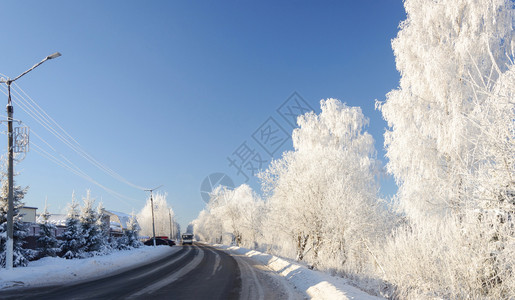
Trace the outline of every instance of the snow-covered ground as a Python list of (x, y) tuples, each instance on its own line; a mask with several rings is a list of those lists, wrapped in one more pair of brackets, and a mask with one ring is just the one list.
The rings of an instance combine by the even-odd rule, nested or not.
[(160, 246), (154, 247), (142, 247), (131, 250), (117, 251), (105, 256), (97, 256), (89, 258), (68, 260), (63, 258), (56, 258), (48, 257), (32, 262), (26, 267), (13, 268), (12, 270), (0, 269), (0, 289), (12, 287), (49, 285), (66, 283), (90, 279), (116, 273), (147, 263), (151, 262), (179, 250), (179, 247)]
[(278, 257), (253, 250), (233, 246), (219, 245), (215, 245), (215, 247), (226, 250), (232, 253), (245, 256), (268, 268), (287, 279), (297, 290), (303, 292), (305, 296), (314, 299), (381, 299), (381, 298), (370, 295), (348, 284), (346, 280), (342, 278), (337, 278), (321, 272), (311, 270), (301, 265)]
[[(180, 247), (157, 246), (159, 247), (142, 247), (137, 249), (115, 252), (109, 255), (92, 257), (93, 258), (68, 260), (61, 258), (54, 258), (48, 257), (32, 262), (26, 267), (15, 268), (11, 270), (0, 269), (0, 289), (25, 286), (37, 286), (68, 283), (101, 277), (117, 273), (159, 259), (180, 249)], [(215, 245), (215, 247), (228, 251), (233, 254), (245, 257), (284, 278), (295, 288), (296, 292), (300, 292), (306, 297), (314, 299), (381, 299), (370, 295), (348, 284), (345, 279), (333, 277), (321, 272), (311, 270), (297, 263), (274, 256), (256, 251), (238, 247), (221, 245)], [(292, 292), (287, 298), (295, 298)]]

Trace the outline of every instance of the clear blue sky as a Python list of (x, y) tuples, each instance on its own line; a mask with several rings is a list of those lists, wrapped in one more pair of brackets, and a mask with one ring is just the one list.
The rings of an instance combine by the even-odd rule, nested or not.
[[(390, 42), (396, 35), (399, 22), (406, 18), (401, 0), (349, 1), (254, 1), (118, 1), (50, 1), (2, 1), (0, 11), (2, 26), (0, 72), (13, 78), (52, 52), (59, 51), (64, 56), (47, 62), (18, 81), (19, 85), (92, 156), (133, 183), (146, 187), (164, 185), (161, 191), (168, 193), (168, 201), (173, 207), (182, 226), (187, 225), (205, 205), (200, 196), (200, 186), (203, 179), (213, 172), (225, 172), (238, 185), (246, 181), (227, 161), (244, 141), (265, 159), (271, 158), (252, 138), (253, 133), (270, 117), (290, 134), (292, 129), (276, 110), (295, 91), (319, 113), (319, 99), (337, 98), (351, 106), (360, 106), (370, 121), (369, 131), (375, 138), (379, 158), (384, 162), (383, 135), (386, 124), (374, 106), (375, 99), (384, 100), (387, 92), (397, 87), (399, 78)], [(52, 162), (32, 150), (16, 166), (18, 184), (30, 186), (25, 205), (43, 208), (46, 196), (52, 213), (63, 212), (74, 190), (79, 198), (88, 190), (107, 208), (128, 213), (143, 207), (147, 194), (108, 176), (71, 151), (15, 104), (15, 118), (21, 120), (53, 147), (56, 152), (33, 134), (30, 140), (57, 157), (64, 156), (98, 182), (130, 199), (118, 198)], [(383, 180), (382, 193), (386, 196), (394, 194), (396, 187), (391, 180)], [(272, 155), (277, 159), (281, 152), (292, 147), (290, 139)], [(254, 178), (248, 182), (257, 190), (259, 186)], [(6, 134), (0, 149), (6, 151)]]

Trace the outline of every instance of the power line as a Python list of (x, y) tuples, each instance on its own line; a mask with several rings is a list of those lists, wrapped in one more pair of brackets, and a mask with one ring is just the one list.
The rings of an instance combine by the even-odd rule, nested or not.
[(139, 201), (123, 195), (103, 185), (94, 179), (82, 170), (65, 158), (67, 162), (64, 162), (46, 151), (38, 145), (34, 143), (32, 143), (35, 148), (34, 151), (44, 157), (50, 160), (66, 169), (80, 177), (96, 185), (104, 190), (116, 198), (122, 201), (129, 206), (133, 205), (122, 199), (127, 199), (135, 202)]
[[(106, 173), (110, 176), (114, 178), (118, 179), (117, 176), (122, 177), (111, 170), (99, 162), (90, 155), (71, 137), (72, 141), (52, 127), (52, 124), (49, 124), (49, 120), (45, 118), (42, 114), (37, 111), (35, 111), (34, 107), (30, 107), (28, 102), (18, 93), (21, 99), (15, 98), (16, 102), (22, 109), (39, 123), (46, 129), (50, 132), (75, 152), (94, 165), (98, 168)], [(75, 143), (71, 142), (74, 141)]]
[[(106, 166), (97, 160), (84, 150), (81, 145), (52, 118), (20, 87), (15, 83), (16, 88), (18, 89), (26, 95), (34, 105), (31, 104), (21, 93), (16, 90), (15, 101), (24, 111), (42, 126), (78, 154), (95, 166), (111, 177), (136, 189), (145, 190), (145, 188), (132, 183), (122, 176)], [(54, 125), (64, 133), (64, 135), (62, 134), (52, 127)]]
[[(122, 201), (127, 205), (131, 206), (131, 204), (122, 199), (127, 199), (136, 203), (140, 201), (135, 199), (128, 197), (113, 190), (101, 184), (77, 166), (62, 154), (56, 150), (44, 139), (33, 130), (32, 129), (32, 133), (50, 148), (63, 159), (65, 160), (65, 162), (55, 156), (51, 154), (33, 141), (30, 143), (35, 147), (33, 150), (40, 155), (45, 158), (64, 168), (82, 178), (96, 185), (110, 194), (115, 198)], [(5, 124), (2, 125), (6, 126)]]
[[(34, 105), (25, 99), (25, 97), (16, 90), (15, 100), (20, 107), (24, 111), (44, 128), (56, 137), (76, 153), (85, 159), (108, 175), (115, 179), (140, 190), (144, 190), (145, 188), (133, 184), (120, 175), (104, 165), (94, 158), (83, 149), (81, 145), (52, 118), (22, 89), (16, 83), (16, 87), (24, 93), (31, 101)], [(127, 197), (108, 188), (98, 182), (81, 170), (63, 155), (59, 153), (45, 140), (39, 135), (33, 131), (37, 137), (45, 143), (51, 149), (68, 162), (68, 165), (32, 142), (40, 150), (36, 150), (37, 153), (64, 168), (100, 187), (120, 200), (123, 198), (133, 201), (137, 200)], [(53, 126), (54, 124), (64, 135), (56, 130)], [(2, 93), (7, 94), (3, 89)]]
[(20, 90), (39, 110), (50, 120), (63, 132), (77, 144), (80, 145), (72, 136), (54, 120), (51, 116), (47, 114), (45, 110), (38, 105), (25, 91), (16, 83), (14, 83), (16, 88)]

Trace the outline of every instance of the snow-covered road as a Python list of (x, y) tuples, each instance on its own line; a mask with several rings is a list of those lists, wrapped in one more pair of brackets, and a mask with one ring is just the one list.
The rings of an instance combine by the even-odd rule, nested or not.
[(47, 258), (35, 262), (31, 262), (29, 266), (8, 271), (3, 268), (0, 272), (0, 299), (168, 299), (172, 296), (178, 299), (302, 299), (306, 298), (325, 299), (378, 299), (334, 278), (273, 256), (242, 248), (222, 246), (213, 246), (197, 243), (192, 246), (169, 246), (147, 247), (114, 253), (110, 255), (77, 260), (68, 260), (57, 258)]
[[(201, 244), (191, 246), (165, 247), (148, 247), (134, 251), (133, 256), (128, 253), (113, 255), (109, 264), (109, 256), (71, 261), (52, 259), (64, 263), (61, 268), (41, 261), (40, 265), (0, 272), (0, 283), (3, 287), (0, 295), (1, 299), (157, 299), (168, 299), (172, 297), (182, 299), (303, 299), (302, 294), (295, 291), (284, 278), (279, 277), (270, 272), (257, 270), (248, 259), (236, 257), (225, 251)], [(144, 263), (144, 255), (148, 255), (149, 263)], [(126, 264), (122, 266), (117, 262), (117, 258)]]

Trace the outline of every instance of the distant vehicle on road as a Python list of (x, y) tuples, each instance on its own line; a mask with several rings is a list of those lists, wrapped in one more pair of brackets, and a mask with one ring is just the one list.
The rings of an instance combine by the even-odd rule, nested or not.
[[(156, 238), (156, 245), (161, 245), (174, 246), (166, 240), (164, 239)], [(152, 246), (154, 245), (153, 240), (153, 238), (151, 238), (143, 243), (147, 246)]]
[(192, 245), (193, 243), (193, 234), (189, 233), (184, 233), (186, 234), (182, 234), (182, 245), (186, 245), (187, 244)]
[(169, 236), (156, 236), (156, 239), (161, 239), (166, 241), (169, 245), (169, 246), (173, 246), (176, 245), (175, 241), (172, 240), (167, 237)]

